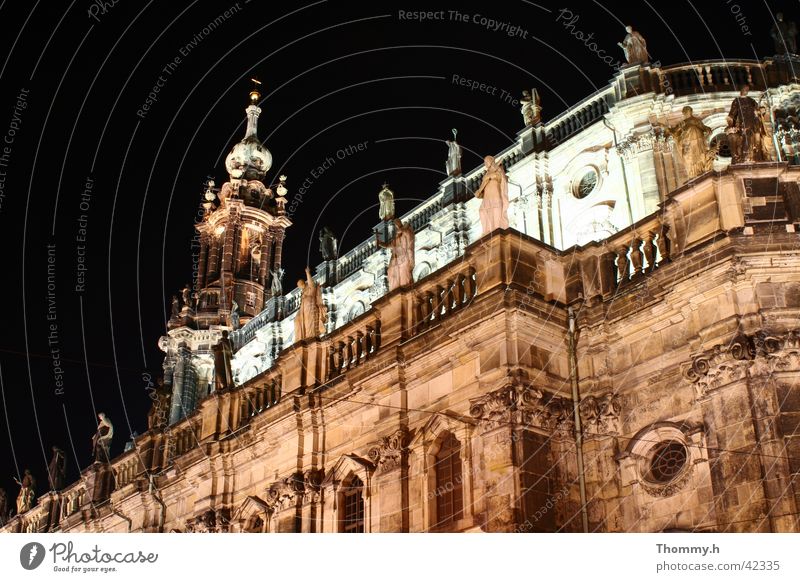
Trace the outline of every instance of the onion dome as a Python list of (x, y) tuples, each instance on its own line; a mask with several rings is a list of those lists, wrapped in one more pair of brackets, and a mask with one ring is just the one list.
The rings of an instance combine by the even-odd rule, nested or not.
[(226, 168), (232, 180), (262, 180), (272, 165), (272, 157), (270, 152), (259, 140), (257, 136), (257, 124), (261, 110), (257, 104), (261, 95), (255, 87), (250, 94), (250, 105), (246, 108), (247, 118), (247, 128), (245, 138), (234, 146), (226, 158), (225, 163)]

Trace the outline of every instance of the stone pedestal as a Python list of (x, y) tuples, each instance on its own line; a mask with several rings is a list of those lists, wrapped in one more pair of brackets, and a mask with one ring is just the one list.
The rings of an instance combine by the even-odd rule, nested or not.
[(94, 462), (83, 474), (86, 492), (86, 502), (95, 505), (104, 501), (109, 497), (113, 489), (113, 473), (109, 464)]

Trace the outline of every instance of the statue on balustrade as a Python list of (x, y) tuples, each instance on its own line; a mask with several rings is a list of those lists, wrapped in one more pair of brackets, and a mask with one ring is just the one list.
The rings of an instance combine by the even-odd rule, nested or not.
[(101, 412), (97, 414), (98, 420), (98, 425), (95, 433), (92, 439), (92, 446), (95, 462), (100, 463), (106, 463), (110, 462), (110, 447), (114, 432), (114, 427), (104, 412)]
[(327, 309), (323, 301), (321, 286), (315, 282), (308, 267), (306, 267), (306, 281), (298, 280), (297, 285), (301, 292), (300, 303), (294, 323), (294, 331), (295, 341), (318, 337), (325, 333), (325, 323), (327, 319)]
[(413, 227), (409, 224), (405, 224), (399, 219), (394, 219), (395, 230), (394, 237), (389, 243), (382, 243), (376, 234), (376, 243), (378, 247), (391, 249), (391, 256), (388, 267), (388, 276), (389, 290), (391, 291), (400, 287), (404, 287), (413, 283), (413, 271), (415, 264), (415, 235)]
[(740, 95), (733, 100), (729, 114), (729, 125), (737, 135), (737, 148), (732, 150), (733, 164), (751, 162), (769, 161), (769, 155), (766, 148), (766, 141), (767, 132), (757, 102), (752, 98), (748, 96), (749, 90), (749, 85), (743, 85), (740, 91)]
[(541, 122), (541, 104), (537, 89), (532, 89), (531, 91), (523, 90), (521, 99), (520, 100), (521, 112), (526, 126), (531, 126)]
[(179, 301), (176, 295), (173, 294), (171, 302), (171, 313), (172, 317), (180, 317), (180, 306)]
[(382, 189), (378, 194), (379, 200), (379, 216), (382, 221), (388, 221), (394, 219), (395, 210), (394, 199), (394, 195), (393, 191), (389, 189), (388, 184), (384, 182)]
[(771, 29), (770, 34), (773, 40), (776, 54), (781, 55), (789, 53), (792, 54), (797, 54), (797, 28), (794, 22), (785, 22), (783, 13), (776, 13), (776, 21)]
[(275, 270), (271, 270), (272, 277), (271, 284), (271, 291), (273, 296), (277, 297), (283, 295), (282, 284), (282, 278), (284, 274), (284, 269), (280, 268)]
[(233, 353), (232, 343), (227, 330), (223, 330), (221, 339), (213, 347), (215, 370), (215, 391), (220, 392), (233, 388), (234, 386), (231, 364)]
[(456, 140), (457, 133), (457, 129), (452, 129), (453, 137), (452, 141), (447, 140), (446, 142), (448, 146), (448, 157), (446, 167), (447, 175), (453, 177), (461, 175), (462, 171), (461, 164), (462, 150)]
[(29, 469), (25, 469), (22, 481), (14, 478), (15, 481), (21, 488), (16, 501), (16, 507), (17, 515), (21, 515), (32, 509), (35, 496), (36, 481)]
[(51, 491), (59, 491), (64, 487), (65, 483), (66, 459), (64, 451), (56, 446), (52, 446), (52, 457), (48, 466), (48, 477)]
[(319, 233), (320, 247), (320, 252), (324, 261), (335, 260), (338, 256), (338, 242), (333, 232), (329, 227), (325, 226)]
[(191, 302), (191, 290), (189, 284), (187, 283), (181, 292), (182, 305), (184, 309), (189, 309), (192, 307)]
[(693, 114), (693, 110), (689, 105), (682, 108), (683, 120), (668, 129), (667, 132), (672, 135), (678, 147), (678, 151), (689, 179), (693, 178), (711, 169), (716, 152), (708, 147), (707, 138), (712, 130)]
[(618, 44), (623, 50), (628, 65), (645, 64), (649, 59), (645, 40), (640, 33), (634, 31), (632, 26), (629, 25), (625, 27), (627, 33), (622, 42)]
[(479, 211), (481, 224), (484, 235), (497, 229), (507, 229), (509, 225), (507, 214), (509, 205), (508, 190), (508, 180), (502, 164), (498, 163), (492, 155), (484, 157), (485, 172), (481, 184), (475, 193), (475, 197), (482, 200)]

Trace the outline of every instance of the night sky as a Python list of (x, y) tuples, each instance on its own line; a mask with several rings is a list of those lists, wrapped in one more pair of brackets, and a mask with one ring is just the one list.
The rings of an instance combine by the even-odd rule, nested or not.
[[(338, 234), (342, 254), (366, 238), (377, 221), (377, 194), (384, 180), (394, 189), (399, 215), (434, 193), (445, 174), (446, 144), (457, 127), (465, 172), (509, 145), (523, 125), (517, 101), (523, 88), (538, 88), (546, 121), (609, 82), (623, 53), (617, 46), (628, 22), (646, 38), (651, 59), (667, 65), (702, 59), (760, 58), (775, 53), (768, 32), (783, 2), (536, 2), (508, 0), (477, 5), (417, 3), (208, 1), (0, 2), (0, 141), (0, 210), (4, 312), (1, 344), (0, 487), (7, 489), (11, 507), (19, 489), (11, 479), (29, 467), (39, 482), (37, 493), (47, 490), (47, 463), (54, 443), (67, 451), (69, 483), (90, 463), (96, 411), (105, 411), (116, 426), (112, 454), (120, 453), (129, 434), (146, 431), (147, 386), (160, 375), (162, 358), (156, 342), (164, 332), (170, 296), (191, 279), (194, 225), (207, 176), (225, 182), (224, 156), (243, 135), (251, 76), (263, 81), (259, 136), (274, 156), (270, 182), (286, 173), (292, 222), (284, 249), (285, 286), (321, 261), (317, 231), (327, 224)], [(798, 3), (786, 3), (786, 20), (800, 20)], [(439, 10), (423, 21), (414, 12)]]

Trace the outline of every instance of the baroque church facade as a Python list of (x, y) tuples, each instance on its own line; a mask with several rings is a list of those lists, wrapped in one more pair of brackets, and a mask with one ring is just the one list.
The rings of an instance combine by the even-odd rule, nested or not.
[[(437, 192), (400, 219), (414, 230), (412, 284), (392, 288), (387, 274), (395, 225), (382, 220), (378, 236), (344, 253), (330, 252), (306, 282), (321, 297), (319, 334), (298, 333), (304, 289), (282, 290), (282, 246), (291, 232), (285, 176), (266, 181), (272, 155), (257, 138), (258, 92), (251, 94), (246, 135), (225, 159), (229, 178), (218, 191), (210, 184), (198, 233), (200, 249), (193, 286), (174, 299), (168, 331), (158, 344), (165, 354), (163, 383), (154, 388), (148, 431), (121, 455), (83, 470), (79, 482), (40, 496), (32, 508), (6, 522), (2, 531), (123, 532), (504, 532), (799, 531), (800, 474), (800, 148), (798, 60), (788, 56), (755, 61), (702, 62), (665, 68), (640, 63), (620, 70), (608, 85), (549, 122), (542, 122), (535, 91), (524, 103), (525, 126), (511, 146), (493, 157), (508, 177), (507, 227), (485, 233), (480, 220), (483, 167), (463, 173), (453, 159)], [(728, 118), (743, 85), (748, 85), (764, 129), (757, 154), (742, 156), (741, 137)], [(687, 140), (683, 131), (693, 126), (705, 142)]]

